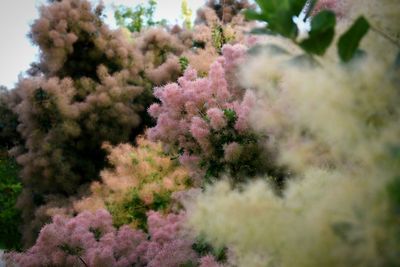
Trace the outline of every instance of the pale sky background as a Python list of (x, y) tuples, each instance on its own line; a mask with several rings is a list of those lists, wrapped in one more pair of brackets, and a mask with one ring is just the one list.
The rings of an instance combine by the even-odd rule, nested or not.
[[(38, 8), (41, 4), (47, 2), (44, 0), (0, 0), (0, 85), (4, 85), (9, 88), (13, 88), (18, 79), (18, 75), (22, 73), (28, 69), (31, 62), (35, 61), (38, 53), (38, 49), (32, 45), (30, 41), (26, 36), (29, 31), (30, 25), (38, 16)], [(181, 0), (158, 0), (157, 10), (155, 15), (156, 19), (166, 19), (171, 22), (181, 22), (180, 14), (181, 8)], [(138, 4), (147, 2), (147, 0), (102, 0), (107, 7), (106, 12), (107, 18), (106, 23), (111, 26), (115, 25), (112, 7), (113, 2), (116, 6), (120, 4), (132, 7)], [(193, 17), (195, 16), (195, 12), (200, 6), (204, 4), (205, 0), (188, 0), (189, 7), (193, 10)], [(99, 1), (91, 0), (94, 4)]]

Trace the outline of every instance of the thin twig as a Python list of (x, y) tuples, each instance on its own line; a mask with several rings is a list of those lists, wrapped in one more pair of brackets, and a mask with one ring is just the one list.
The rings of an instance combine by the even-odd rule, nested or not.
[(222, 15), (222, 24), (224, 24), (224, 17), (225, 13), (224, 10), (225, 0), (221, 0)]
[(370, 26), (371, 30), (378, 34), (379, 35), (380, 35), (393, 44), (399, 48), (400, 48), (400, 44), (394, 39), (390, 36), (381, 30), (371, 25)]
[(300, 12), (302, 13), (306, 16), (304, 17), (308, 17), (312, 10), (313, 5), (312, 4), (312, 0), (307, 0), (307, 1), (304, 6), (302, 11)]
[(78, 256), (78, 257), (82, 263), (83, 263), (85, 267), (89, 267), (86, 263), (81, 257), (82, 256)]

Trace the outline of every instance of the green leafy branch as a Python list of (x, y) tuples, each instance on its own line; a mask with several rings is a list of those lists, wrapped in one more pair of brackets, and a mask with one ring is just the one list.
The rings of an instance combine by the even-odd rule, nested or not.
[[(251, 33), (280, 35), (290, 39), (311, 57), (315, 55), (319, 56), (323, 56), (332, 43), (335, 35), (336, 17), (335, 13), (329, 10), (324, 10), (311, 17), (311, 11), (318, 0), (255, 0), (261, 11), (249, 10), (244, 11), (246, 18), (250, 20), (256, 20), (266, 22), (267, 25), (263, 28), (255, 30)], [(370, 27), (368, 21), (361, 15), (346, 32), (340, 36), (337, 46), (340, 59), (344, 62), (350, 61), (357, 53), (360, 41), (367, 33)], [(299, 31), (298, 23), (304, 23), (309, 20), (311, 20), (309, 32), (307, 37), (301, 38), (303, 33)]]
[(187, 0), (182, 0), (181, 7), (181, 13), (184, 21), (183, 23), (186, 29), (191, 29), (192, 27), (192, 11), (188, 5), (188, 4)]
[(121, 5), (117, 7), (114, 13), (114, 16), (116, 20), (117, 25), (123, 27), (127, 28), (130, 32), (140, 32), (143, 28), (160, 25), (164, 27), (167, 23), (166, 20), (155, 21), (154, 16), (157, 4), (157, 0), (148, 0), (147, 6), (142, 4), (138, 5), (134, 8), (127, 7)]

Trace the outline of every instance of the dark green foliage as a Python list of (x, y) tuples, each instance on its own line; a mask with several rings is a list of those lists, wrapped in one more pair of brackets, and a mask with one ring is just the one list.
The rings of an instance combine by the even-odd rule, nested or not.
[(261, 13), (255, 12), (257, 11), (247, 10), (245, 14), (248, 20), (259, 20), (264, 21), (268, 23), (268, 29), (292, 40), (296, 39), (298, 33), (297, 26), (293, 21), (293, 17), (299, 15), (307, 1), (308, 0), (255, 0), (261, 9)]
[(17, 130), (18, 120), (17, 116), (10, 108), (8, 104), (8, 100), (12, 91), (8, 91), (6, 87), (0, 86), (0, 149), (4, 149), (7, 150), (21, 142), (21, 138)]
[(232, 127), (236, 121), (237, 117), (237, 116), (234, 110), (230, 109), (224, 109), (223, 111), (225, 116), (227, 120), (228, 126), (231, 126)]
[(111, 60), (107, 58), (103, 51), (100, 50), (94, 43), (94, 38), (89, 34), (83, 34), (81, 39), (74, 43), (73, 48), (73, 52), (68, 58), (64, 64), (62, 68), (57, 74), (60, 78), (69, 77), (73, 79), (78, 79), (83, 77), (87, 77), (99, 82), (99, 79), (97, 73), (97, 67), (101, 64), (107, 67), (109, 73), (112, 74), (116, 72), (120, 71), (124, 68), (121, 63), (115, 60)]
[(221, 25), (217, 25), (212, 28), (212, 42), (214, 47), (217, 51), (217, 52), (221, 54), (221, 50), (223, 45), (227, 43), (228, 40), (227, 39), (224, 33), (224, 31)]
[(216, 248), (206, 241), (203, 236), (198, 236), (195, 241), (195, 242), (192, 246), (193, 250), (195, 251), (201, 256), (213, 255), (215, 259), (219, 262), (223, 262), (227, 260), (227, 249), (223, 247), (221, 248)]
[(338, 44), (338, 52), (340, 57), (342, 61), (347, 62), (351, 60), (354, 56), (358, 48), (359, 44), (361, 40), (367, 33), (370, 27), (368, 21), (362, 16), (356, 20), (353, 24), (340, 38)]
[(77, 256), (78, 256), (82, 255), (84, 251), (83, 248), (79, 247), (71, 247), (71, 246), (67, 244), (64, 244), (59, 246), (60, 250), (61, 250), (70, 255)]
[(143, 28), (159, 25), (166, 26), (166, 20), (156, 21), (154, 19), (154, 13), (156, 8), (157, 2), (156, 0), (149, 0), (147, 6), (143, 5), (138, 5), (134, 8), (127, 7), (123, 6), (119, 6), (117, 10), (116, 10), (114, 14), (118, 26), (126, 27), (129, 31), (134, 32), (140, 32)]
[[(206, 168), (205, 179), (209, 183), (226, 172), (231, 176), (235, 183), (239, 183), (243, 182), (249, 177), (254, 177), (263, 173), (268, 173), (278, 178), (276, 181), (280, 183), (285, 175), (279, 167), (277, 167), (270, 154), (268, 156), (259, 141), (264, 139), (257, 134), (250, 131), (241, 134), (236, 131), (234, 127), (237, 119), (237, 115), (235, 111), (231, 109), (224, 109), (223, 111), (227, 122), (227, 126), (220, 130), (211, 129), (210, 142), (214, 150), (214, 155), (212, 159), (203, 160), (200, 164), (202, 168)], [(225, 151), (224, 150), (226, 145), (234, 142), (240, 144), (241, 149), (240, 156), (237, 160), (224, 160)]]
[(193, 41), (193, 45), (191, 45), (195, 48), (197, 48), (204, 49), (206, 45), (206, 43), (202, 41), (194, 40)]
[[(252, 31), (252, 33), (261, 34), (277, 34), (290, 39), (304, 50), (310, 56), (315, 55), (322, 56), (330, 46), (334, 38), (335, 33), (336, 17), (334, 12), (327, 10), (323, 10), (311, 18), (311, 29), (308, 37), (304, 40), (298, 41), (299, 34), (297, 26), (293, 20), (294, 16), (300, 19), (307, 19), (310, 15), (313, 8), (317, 1), (295, 0), (256, 0), (262, 12), (257, 12), (253, 10), (247, 10), (245, 13), (247, 19), (252, 20), (264, 21), (268, 25), (264, 28), (258, 28)], [(346, 62), (353, 58), (358, 50), (359, 43), (368, 31), (369, 27), (369, 22), (361, 15), (346, 33), (341, 36), (338, 45), (338, 49), (339, 55), (342, 61)], [(299, 15), (303, 9), (304, 17)]]
[(7, 157), (6, 153), (3, 150), (0, 154), (0, 249), (20, 249), (21, 247), (20, 241), (21, 237), (18, 229), (21, 219), (19, 210), (15, 209), (16, 200), (22, 189), (18, 176), (19, 168), (15, 161)]
[(311, 54), (322, 55), (324, 54), (326, 50), (330, 45), (334, 37), (334, 30), (336, 23), (336, 19), (335, 14), (331, 11), (325, 10), (320, 12), (312, 19), (311, 26), (311, 30), (309, 33), (309, 38), (300, 43), (300, 46), (307, 52)]
[(179, 62), (181, 67), (181, 72), (184, 73), (187, 68), (189, 64), (189, 61), (187, 57), (182, 56), (179, 58)]
[(93, 233), (94, 236), (96, 241), (99, 241), (102, 236), (102, 233), (100, 229), (96, 228), (90, 228), (89, 231)]
[(147, 231), (147, 217), (146, 213), (150, 210), (159, 211), (165, 210), (169, 205), (171, 201), (171, 192), (158, 193), (154, 193), (153, 197), (154, 197), (152, 204), (147, 204), (143, 201), (139, 195), (139, 191), (135, 187), (130, 193), (128, 197), (128, 201), (124, 202), (121, 204), (108, 204), (107, 207), (114, 219), (114, 225), (117, 227), (134, 222), (138, 228)]

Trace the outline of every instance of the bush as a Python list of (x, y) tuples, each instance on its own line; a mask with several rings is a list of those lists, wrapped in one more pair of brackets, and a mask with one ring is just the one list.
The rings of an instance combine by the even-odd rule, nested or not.
[(252, 8), (247, 0), (233, 1), (218, 1), (210, 0), (202, 7), (197, 11), (197, 15), (194, 26), (191, 32), (191, 38), (192, 44), (190, 45), (191, 49), (182, 55), (187, 58), (191, 66), (198, 71), (199, 76), (206, 76), (211, 65), (221, 54), (223, 45), (228, 44), (250, 44), (250, 40), (254, 37), (243, 32), (249, 31), (252, 23), (245, 21), (242, 11), (247, 8)]
[(8, 157), (6, 151), (0, 151), (0, 249), (21, 249), (21, 236), (19, 232), (20, 223), (21, 223), (20, 211), (15, 208), (17, 198), (20, 193), (22, 188), (18, 174), (20, 167), (16, 164), (14, 160)]
[[(269, 185), (262, 181), (250, 183), (238, 189), (232, 189), (228, 182), (220, 182), (199, 196), (191, 210), (190, 222), (197, 234), (203, 234), (208, 242), (228, 246), (233, 252), (235, 266), (398, 266), (399, 230), (399, 142), (400, 124), (398, 64), (398, 46), (379, 34), (370, 33), (360, 45), (367, 52), (361, 56), (356, 54), (348, 63), (332, 60), (332, 54), (317, 59), (320, 64), (313, 66), (294, 60), (292, 56), (301, 56), (302, 52), (285, 45), (287, 53), (277, 49), (272, 52), (269, 46), (245, 65), (243, 72), (248, 85), (257, 88), (264, 93), (263, 106), (255, 108), (252, 116), (252, 124), (275, 140), (279, 147), (278, 162), (286, 164), (296, 172), (281, 195), (275, 194)], [(392, 13), (385, 8), (373, 9), (372, 21), (384, 21), (381, 25), (394, 25)], [(347, 1), (348, 6), (354, 4), (353, 9), (394, 3), (390, 1)], [(277, 7), (286, 7), (275, 2)], [(286, 44), (278, 39), (278, 44)], [(347, 20), (338, 22), (348, 24)], [(271, 6), (265, 5), (266, 10)]]
[(241, 45), (230, 46), (226, 45), (223, 49), (223, 54), (211, 67), (208, 77), (198, 78), (195, 70), (188, 68), (184, 76), (178, 79), (178, 83), (169, 84), (156, 90), (155, 95), (162, 103), (152, 105), (149, 109), (150, 115), (157, 119), (157, 125), (149, 130), (148, 134), (151, 139), (162, 141), (169, 153), (177, 155), (182, 164), (189, 167), (198, 178), (204, 175), (208, 180), (217, 177), (225, 171), (239, 180), (242, 174), (253, 176), (263, 171), (275, 171), (272, 152), (266, 159), (266, 152), (260, 149), (261, 136), (256, 135), (249, 124), (249, 114), (255, 103), (255, 98), (251, 91), (246, 91), (239, 86), (235, 75), (236, 67), (243, 61), (246, 48)]
[(17, 130), (18, 120), (16, 114), (13, 113), (9, 105), (11, 94), (6, 87), (0, 86), (0, 149), (7, 150), (17, 145), (21, 142), (21, 138)]
[(118, 227), (125, 224), (129, 224), (134, 227), (143, 229), (147, 229), (147, 220), (146, 213), (151, 210), (158, 211), (162, 213), (166, 213), (171, 211), (173, 202), (172, 193), (185, 190), (193, 183), (186, 170), (182, 167), (178, 166), (176, 161), (172, 160), (162, 152), (161, 144), (149, 142), (148, 140), (138, 137), (136, 149), (128, 144), (121, 144), (115, 147), (108, 145), (103, 146), (109, 151), (108, 159), (111, 167), (106, 169), (101, 172), (101, 182), (93, 182), (91, 186), (91, 195), (74, 203), (74, 208), (78, 211), (95, 211), (99, 209), (107, 208), (113, 216), (113, 224)]
[(189, 266), (218, 267), (216, 262), (210, 255), (201, 259), (192, 248), (193, 241), (184, 231), (183, 226), (184, 214), (171, 214), (164, 216), (152, 211), (147, 214), (149, 229), (148, 233), (138, 230), (133, 230), (128, 226), (123, 226), (116, 230), (112, 225), (112, 216), (104, 210), (100, 210), (95, 213), (85, 212), (80, 214), (74, 218), (68, 219), (59, 216), (55, 216), (52, 223), (44, 226), (34, 246), (24, 253), (9, 253), (4, 256), (9, 266), (24, 266), (28, 267), (51, 266), (63, 267), (84, 265), (92, 267), (109, 266), (143, 266), (154, 267), (163, 266), (168, 267)]
[(32, 242), (32, 230), (28, 230), (31, 222), (35, 221), (35, 209), (45, 204), (49, 194), (68, 197), (77, 193), (82, 185), (98, 178), (99, 171), (104, 167), (105, 154), (100, 145), (105, 141), (115, 144), (134, 140), (136, 134), (142, 130), (140, 113), (144, 111), (150, 100), (140, 97), (144, 89), (140, 75), (141, 55), (120, 31), (111, 31), (102, 21), (102, 6), (92, 7), (87, 0), (62, 0), (41, 7), (40, 18), (33, 22), (30, 34), (32, 41), (40, 47), (40, 60), (30, 71), (31, 77), (21, 79), (13, 93), (11, 107), (18, 116), (18, 129), (24, 141), (22, 145), (13, 149), (13, 154), (22, 166), (21, 176), (24, 188), (18, 204), (23, 210), (25, 233), (27, 243)]

